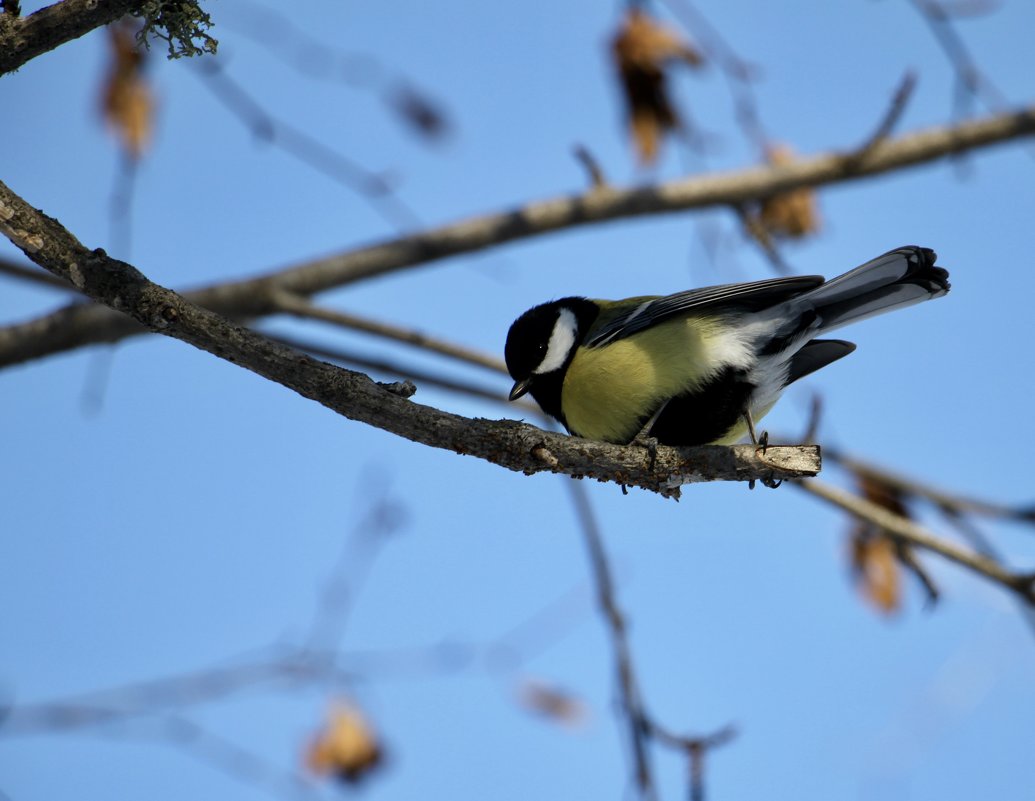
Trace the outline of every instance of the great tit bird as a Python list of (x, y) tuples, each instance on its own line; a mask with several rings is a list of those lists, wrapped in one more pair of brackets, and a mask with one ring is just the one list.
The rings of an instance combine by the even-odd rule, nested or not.
[(747, 433), (757, 442), (753, 423), (769, 411), (787, 385), (853, 352), (855, 345), (844, 340), (815, 338), (855, 321), (945, 295), (949, 291), (948, 272), (935, 264), (936, 254), (930, 249), (909, 245), (891, 251), (827, 282), (820, 276), (789, 277), (696, 289), (662, 297), (648, 296), (611, 301), (569, 297), (536, 306), (520, 316), (510, 327), (504, 353), (513, 384), (511, 401), (528, 393), (573, 435), (615, 443), (628, 443), (638, 437), (652, 437), (664, 445), (691, 445), (735, 442)]

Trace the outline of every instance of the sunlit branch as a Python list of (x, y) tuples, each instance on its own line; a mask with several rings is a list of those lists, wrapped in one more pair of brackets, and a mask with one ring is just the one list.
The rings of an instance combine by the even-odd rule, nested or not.
[[(625, 188), (602, 187), (582, 194), (531, 203), (516, 209), (474, 218), (360, 248), (254, 278), (215, 285), (185, 294), (190, 302), (235, 319), (256, 318), (277, 311), (272, 289), (310, 296), (332, 288), (447, 258), (563, 230), (612, 220), (719, 206), (726, 207), (758, 200), (787, 190), (854, 180), (940, 159), (952, 154), (1035, 135), (1035, 108), (1017, 112), (919, 132), (885, 140), (859, 160), (857, 150), (806, 157), (779, 166), (765, 165), (737, 171), (691, 177), (647, 187)], [(67, 307), (39, 318), (0, 329), (0, 367), (97, 342), (114, 341), (145, 330), (125, 317), (104, 308)]]
[(416, 442), (472, 456), (527, 474), (544, 471), (589, 477), (650, 490), (666, 496), (678, 497), (680, 484), (723, 477), (733, 480), (776, 479), (815, 475), (819, 469), (818, 447), (773, 447), (764, 452), (752, 446), (647, 449), (639, 446), (620, 446), (563, 436), (511, 420), (491, 421), (461, 417), (409, 401), (414, 385), (379, 385), (366, 376), (316, 360), (255, 333), (152, 282), (132, 266), (86, 248), (55, 220), (40, 213), (0, 182), (0, 230), (35, 263), (76, 285), (84, 294), (127, 315), (153, 331), (179, 339), (276, 382), (352, 420), (359, 421)]

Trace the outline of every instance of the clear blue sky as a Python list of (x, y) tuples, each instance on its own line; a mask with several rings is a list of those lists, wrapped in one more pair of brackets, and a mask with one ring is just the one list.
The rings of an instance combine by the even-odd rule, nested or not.
[[(392, 760), (363, 790), (367, 799), (627, 798), (627, 755), (614, 721), (611, 655), (587, 585), (588, 565), (562, 478), (521, 476), (356, 424), (178, 341), (150, 338), (50, 358), (0, 373), (0, 694), (15, 703), (43, 701), (222, 664), (304, 638), (343, 543), (382, 499), (404, 510), (402, 526), (379, 553), (352, 607), (342, 643), (348, 655), (448, 642), (494, 643), (562, 598), (558, 638), (509, 672), (477, 659), (451, 672), (346, 659), (358, 675), (350, 687), (248, 692), (183, 712), (212, 732), (290, 771), (335, 693), (351, 692), (381, 730)], [(741, 735), (708, 762), (711, 799), (1030, 799), (1032, 743), (1035, 739), (1035, 640), (1006, 594), (935, 558), (923, 557), (945, 598), (931, 611), (913, 584), (897, 619), (883, 619), (860, 599), (846, 575), (846, 519), (791, 489), (749, 491), (742, 485), (691, 486), (679, 502), (587, 484), (617, 571), (645, 696), (653, 715), (674, 730), (703, 733), (734, 722)], [(397, 174), (401, 195), (427, 226), (585, 188), (586, 177), (570, 153), (581, 142), (619, 185), (747, 164), (756, 158), (736, 131), (724, 82), (715, 68), (674, 80), (675, 97), (716, 139), (706, 158), (669, 145), (655, 170), (637, 173), (624, 136), (606, 45), (621, 6), (579, 0), (509, 4), (463, 2), (289, 3), (297, 27), (335, 47), (373, 55), (392, 75), (406, 76), (450, 110), (457, 135), (430, 148), (402, 128), (374, 93), (301, 76), (250, 37), (262, 6), (225, 0), (209, 3), (227, 70), (271, 111), (371, 169)], [(785, 252), (797, 272), (835, 274), (901, 243), (933, 246), (953, 275), (949, 297), (852, 328), (859, 351), (789, 392), (766, 422), (771, 431), (801, 431), (812, 390), (826, 400), (821, 440), (953, 490), (1020, 505), (1033, 500), (1029, 453), (1035, 185), (1034, 147), (1008, 145), (949, 162), (821, 192), (823, 232)], [(277, 268), (394, 234), (362, 198), (251, 136), (209, 93), (195, 63), (151, 59), (159, 110), (156, 140), (138, 175), (130, 253), (113, 241), (107, 212), (119, 154), (95, 113), (107, 38), (98, 31), (0, 78), (0, 178), (92, 247), (103, 246), (176, 289)], [(724, 211), (588, 227), (355, 285), (323, 297), (325, 303), (500, 353), (509, 322), (529, 305), (566, 294), (620, 297), (772, 275)], [(953, 74), (930, 32), (907, 2), (761, 3), (733, 0), (700, 5), (737, 52), (759, 67), (758, 102), (767, 129), (803, 153), (853, 145), (870, 134), (907, 68), (920, 78), (899, 130), (942, 124), (952, 116)], [(161, 724), (143, 721), (78, 734), (0, 738), (0, 798), (218, 798), (223, 801), (267, 797), (267, 789), (223, 774), (157, 737)], [(1033, 6), (1006, 0), (997, 12), (958, 25), (979, 64), (1013, 103), (1031, 102)], [(507, 381), (332, 328), (275, 321), (269, 327), (378, 356), (424, 363), (505, 392)], [(571, 732), (529, 715), (514, 699), (524, 676), (576, 692), (593, 710), (586, 725)], [(57, 295), (0, 277), (0, 323), (24, 319), (57, 306)], [(420, 386), (416, 400), (465, 414), (498, 418), (508, 409)], [(1035, 563), (1031, 532), (995, 525), (986, 530), (1020, 568)], [(684, 766), (663, 751), (654, 760), (664, 799), (684, 797)], [(719, 236), (723, 247), (714, 262), (703, 243)]]

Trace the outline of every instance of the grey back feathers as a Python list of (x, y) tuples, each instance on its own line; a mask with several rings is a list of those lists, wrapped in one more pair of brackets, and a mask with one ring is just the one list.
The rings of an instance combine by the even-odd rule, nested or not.
[[(645, 301), (633, 310), (601, 327), (582, 343), (584, 347), (599, 347), (632, 335), (672, 318), (697, 314), (704, 315), (725, 310), (755, 312), (777, 307), (784, 303), (795, 309), (813, 308), (819, 313), (820, 323), (816, 333), (829, 331), (862, 319), (944, 295), (949, 289), (947, 270), (934, 266), (936, 255), (932, 250), (913, 246), (905, 246), (889, 252), (827, 282), (820, 276), (789, 277), (695, 289)], [(804, 375), (819, 367), (814, 367), (799, 375)]]
[(586, 347), (599, 347), (615, 340), (630, 336), (672, 318), (727, 308), (736, 308), (746, 311), (759, 311), (776, 305), (822, 284), (824, 279), (819, 275), (771, 279), (746, 283), (722, 285), (685, 291), (646, 301), (629, 313), (603, 326), (582, 344)]

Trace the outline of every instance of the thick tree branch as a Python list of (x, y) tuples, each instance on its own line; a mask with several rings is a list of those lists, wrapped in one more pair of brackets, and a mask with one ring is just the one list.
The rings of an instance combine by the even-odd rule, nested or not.
[(618, 446), (549, 433), (517, 421), (491, 421), (465, 418), (411, 402), (399, 395), (398, 387), (385, 388), (364, 375), (321, 362), (267, 339), (150, 281), (132, 266), (110, 258), (102, 250), (90, 251), (56, 221), (33, 208), (0, 181), (0, 230), (39, 266), (67, 280), (91, 298), (132, 317), (143, 327), (189, 343), (277, 382), (353, 420), (363, 422), (420, 443), (478, 457), (524, 473), (548, 471), (638, 486), (670, 496), (678, 496), (680, 484), (699, 480), (785, 478), (813, 475), (819, 470), (819, 449), (807, 446), (769, 449), (763, 454), (755, 446), (686, 448), (659, 448), (655, 456), (639, 446)]
[(95, 29), (115, 21), (131, 11), (145, 5), (141, 0), (64, 0), (35, 12), (27, 17), (16, 17), (6, 14), (0, 16), (0, 75), (16, 70), (35, 57), (54, 49)]
[[(796, 188), (831, 184), (875, 175), (939, 159), (949, 155), (1035, 134), (1035, 107), (1024, 110), (882, 140), (863, 150), (824, 154), (778, 166), (761, 166), (737, 171), (686, 178), (649, 187), (622, 189), (610, 187), (594, 188), (587, 193), (532, 203), (509, 211), (477, 217), (410, 236), (393, 239), (248, 280), (213, 285), (185, 295), (193, 303), (235, 319), (249, 319), (278, 311), (274, 291), (283, 291), (306, 297), (338, 286), (449, 257), (555, 231), (623, 218), (745, 203)], [(25, 361), (92, 343), (114, 341), (145, 330), (110, 310), (78, 304), (18, 325), (0, 328), (0, 367)]]

